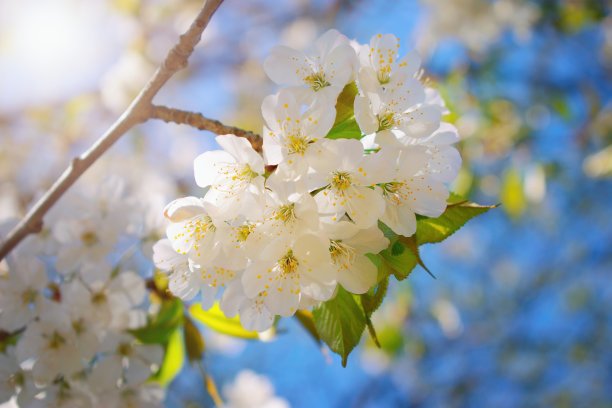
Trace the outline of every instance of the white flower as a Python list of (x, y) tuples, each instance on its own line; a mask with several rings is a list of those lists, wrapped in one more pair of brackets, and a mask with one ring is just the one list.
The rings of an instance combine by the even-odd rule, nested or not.
[(152, 373), (151, 369), (160, 363), (163, 353), (161, 347), (155, 345), (149, 346), (136, 345), (127, 335), (115, 339), (114, 347), (110, 355), (101, 356), (86, 379), (87, 387), (92, 395), (93, 407), (100, 408), (122, 408), (126, 407), (141, 408), (155, 408), (163, 406), (164, 390), (154, 383), (144, 382)]
[(232, 135), (216, 136), (217, 142), (224, 150), (208, 151), (198, 156), (194, 161), (194, 171), (196, 183), (201, 187), (211, 187), (203, 200), (214, 204), (219, 216), (225, 219), (230, 219), (242, 214), (251, 217), (256, 217), (264, 184), (264, 160), (252, 147), (246, 139)]
[(359, 75), (360, 86), (367, 92), (377, 92), (382, 88), (393, 92), (396, 88), (403, 88), (405, 83), (418, 82), (414, 79), (420, 67), (421, 60), (416, 52), (411, 52), (402, 59), (398, 59), (399, 41), (396, 36), (389, 34), (377, 34), (371, 38), (369, 45), (360, 46), (359, 53), (360, 66)]
[[(157, 267), (170, 273), (169, 280), (169, 289), (176, 296), (184, 300), (191, 300), (199, 293), (201, 293), (202, 307), (205, 310), (211, 307), (219, 290), (236, 278), (236, 271), (223, 266), (210, 264), (206, 265), (196, 265), (185, 255), (177, 253), (173, 250), (168, 240), (161, 240), (154, 247), (154, 260)], [(232, 263), (231, 257), (226, 263)]]
[(92, 325), (95, 331), (100, 334), (110, 329), (115, 330), (120, 330), (139, 327), (143, 324), (145, 319), (144, 312), (136, 307), (144, 301), (146, 294), (145, 281), (137, 274), (130, 271), (121, 271), (104, 281), (99, 280), (91, 283), (85, 283), (75, 279), (61, 288), (63, 301), (73, 318), (73, 325)]
[(299, 305), (301, 292), (319, 301), (328, 300), (333, 294), (336, 283), (336, 273), (331, 263), (331, 257), (328, 250), (328, 242), (313, 234), (303, 234), (294, 241), (283, 239), (273, 240), (252, 262), (246, 269), (242, 277), (242, 281), (245, 294), (252, 299), (262, 293), (264, 305), (273, 313), (283, 316), (289, 316), (295, 313)]
[(226, 399), (224, 408), (249, 408), (253, 407), (262, 408), (289, 408), (289, 404), (285, 400), (274, 395), (274, 389), (271, 383), (266, 377), (258, 375), (253, 372), (248, 370), (244, 370), (239, 373), (233, 384), (224, 386), (223, 393)]
[(333, 104), (345, 85), (351, 80), (356, 59), (355, 51), (350, 45), (347, 38), (335, 30), (329, 30), (320, 37), (315, 43), (315, 55), (307, 55), (301, 52), (285, 46), (278, 46), (272, 49), (269, 56), (264, 62), (264, 70), (271, 79), (278, 84), (302, 88), (304, 97), (309, 101), (313, 99), (324, 99)]
[(251, 256), (261, 250), (261, 245), (266, 243), (273, 239), (284, 237), (289, 238), (296, 237), (305, 232), (316, 232), (319, 228), (319, 217), (316, 203), (301, 181), (284, 181), (279, 173), (275, 173), (267, 179), (266, 203), (263, 223), (255, 227), (253, 233), (247, 239), (247, 251)]
[(0, 329), (11, 332), (20, 329), (29, 323), (39, 312), (44, 290), (48, 282), (46, 273), (43, 265), (39, 260), (32, 258), (26, 258), (24, 254), (17, 254), (17, 258), (8, 257), (7, 261), (9, 265), (9, 270), (8, 274), (0, 277)]
[(80, 345), (69, 318), (60, 305), (54, 302), (46, 301), (38, 320), (29, 324), (24, 333), (17, 344), (16, 352), (20, 363), (32, 358), (36, 359), (32, 368), (32, 374), (36, 383), (48, 384), (58, 375), (70, 376), (83, 368), (81, 360)]
[(264, 301), (265, 300), (264, 291), (252, 298), (247, 297), (243, 289), (242, 283), (239, 279), (229, 284), (224, 293), (220, 305), (221, 309), (227, 317), (232, 317), (239, 314), (241, 323), (244, 329), (261, 332), (267, 330), (274, 324), (274, 314), (269, 310)]
[(266, 162), (271, 165), (281, 164), (286, 166), (298, 176), (306, 173), (311, 163), (320, 160), (322, 145), (322, 140), (333, 126), (336, 114), (334, 104), (329, 103), (325, 100), (318, 100), (312, 103), (304, 112), (301, 108), (301, 104), (296, 98), (293, 92), (286, 90), (281, 90), (278, 94), (266, 96), (262, 104), (262, 112), (266, 125), (263, 130), (263, 149)]
[(186, 255), (199, 265), (205, 264), (210, 265), (215, 259), (221, 250), (221, 242), (216, 238), (217, 230), (223, 227), (224, 223), (214, 221), (209, 212), (213, 206), (196, 197), (186, 197), (175, 200), (169, 204), (164, 211), (164, 214), (171, 223), (167, 228), (167, 235), (172, 244), (173, 249), (178, 253)]
[(125, 385), (104, 389), (96, 388), (94, 381), (91, 381), (94, 389), (94, 397), (93, 408), (160, 408), (164, 407), (165, 390), (155, 383), (151, 383), (135, 386)]
[(25, 380), (25, 376), (16, 359), (14, 347), (9, 347), (4, 353), (0, 353), (0, 403), (6, 402), (19, 392)]
[(117, 178), (111, 178), (97, 186), (86, 188), (64, 198), (74, 200), (70, 205), (70, 213), (64, 213), (52, 227), (52, 234), (60, 245), (57, 254), (56, 267), (60, 273), (67, 274), (75, 271), (80, 267), (91, 264), (98, 265), (102, 263), (107, 263), (107, 257), (115, 247), (120, 236), (132, 228), (134, 211), (125, 192), (125, 185), (123, 181)]
[(316, 174), (311, 175), (311, 188), (323, 188), (314, 197), (321, 214), (334, 222), (341, 219), (345, 213), (358, 225), (364, 229), (375, 224), (384, 211), (384, 202), (379, 192), (368, 187), (385, 180), (384, 171), (387, 165), (379, 154), (363, 156), (363, 146), (359, 141), (350, 139), (327, 140), (327, 149), (335, 157), (333, 170), (327, 172), (323, 170)]
[(169, 289), (174, 295), (184, 300), (190, 300), (196, 296), (200, 289), (199, 285), (191, 283), (194, 276), (197, 280), (197, 272), (193, 272), (193, 268), (190, 266), (190, 262), (187, 255), (178, 253), (174, 250), (170, 240), (166, 239), (162, 239), (153, 246), (153, 259), (157, 268), (169, 274)]
[(364, 254), (370, 253), (375, 254), (388, 247), (389, 242), (377, 226), (361, 230), (351, 222), (343, 221), (333, 224), (323, 224), (324, 229), (328, 232), (330, 239), (329, 249), (333, 263), (337, 270), (337, 278), (339, 283), (350, 292), (360, 294), (367, 292), (377, 281), (378, 269)]
[(445, 185), (438, 181), (427, 172), (428, 161), (430, 157), (422, 146), (413, 146), (400, 150), (397, 160), (391, 162), (390, 167), (395, 169), (395, 174), (386, 182), (377, 187), (382, 193), (386, 206), (381, 220), (396, 233), (405, 236), (412, 236), (416, 231), (416, 214), (432, 217), (439, 217), (446, 208), (446, 201), (448, 197), (448, 190)]
[(104, 356), (101, 360), (94, 368), (91, 375), (98, 382), (102, 385), (109, 384), (106, 388), (110, 388), (110, 385), (116, 384), (118, 379), (123, 379), (125, 383), (132, 385), (139, 385), (145, 382), (160, 365), (163, 357), (163, 349), (160, 345), (152, 344), (140, 344), (132, 337), (126, 334), (107, 336), (100, 351), (106, 352)]
[(53, 234), (60, 244), (57, 256), (56, 267), (60, 273), (74, 272), (77, 268), (90, 264), (108, 263), (106, 257), (113, 249), (124, 226), (111, 221), (97, 213), (91, 213), (76, 219), (62, 219), (53, 226)]
[(426, 137), (416, 139), (403, 134), (395, 133), (381, 133), (376, 136), (376, 141), (380, 146), (389, 150), (400, 150), (413, 149), (414, 152), (419, 151), (424, 151), (427, 158), (427, 162), (421, 165), (424, 171), (439, 181), (446, 183), (453, 181), (457, 175), (460, 169), (462, 161), (460, 154), (452, 145), (460, 139), (456, 128), (448, 123), (442, 122), (440, 125), (433, 133)]
[(395, 91), (370, 92), (356, 96), (354, 108), (356, 120), (364, 134), (373, 134), (390, 133), (396, 131), (413, 138), (426, 137), (439, 127), (441, 116), (441, 110), (439, 106), (425, 104), (425, 93), (421, 84), (413, 79), (399, 84)]

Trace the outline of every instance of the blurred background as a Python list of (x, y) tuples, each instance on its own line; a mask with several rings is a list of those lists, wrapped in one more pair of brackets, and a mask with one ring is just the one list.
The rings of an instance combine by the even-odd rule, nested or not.
[[(245, 368), (267, 377), (278, 395), (293, 407), (409, 407), (495, 406), (612, 407), (612, 180), (612, 18), (605, 0), (406, 0), (226, 1), (214, 17), (189, 64), (158, 96), (155, 102), (196, 112), (260, 133), (262, 124), (260, 105), (263, 97), (278, 89), (264, 75), (261, 63), (275, 44), (307, 49), (319, 34), (332, 27), (364, 44), (376, 33), (393, 33), (401, 39), (400, 55), (415, 47), (422, 55), (427, 81), (442, 93), (451, 112), (447, 119), (459, 128), (464, 167), (452, 190), (482, 204), (502, 203), (501, 207), (475, 220), (441, 245), (422, 248), (422, 255), (437, 281), (418, 267), (406, 281), (392, 283), (392, 294), (373, 318), (383, 349), (366, 339), (350, 357), (347, 368), (342, 368), (338, 357), (322, 350), (294, 320), (282, 319), (278, 336), (269, 342), (237, 340), (206, 330), (206, 368), (226, 398), (233, 392), (229, 386)], [(19, 216), (57, 177), (72, 157), (92, 143), (126, 107), (198, 11), (200, 0), (85, 0), (20, 1), (0, 0), (0, 221)], [(212, 133), (151, 121), (126, 135), (89, 173), (129, 178), (141, 188), (142, 199), (162, 235), (161, 208), (179, 195), (196, 194), (191, 162), (199, 153), (215, 147)], [(212, 405), (197, 368), (185, 367), (168, 389), (167, 407), (207, 407)], [(146, 273), (151, 269), (146, 252), (136, 264)]]

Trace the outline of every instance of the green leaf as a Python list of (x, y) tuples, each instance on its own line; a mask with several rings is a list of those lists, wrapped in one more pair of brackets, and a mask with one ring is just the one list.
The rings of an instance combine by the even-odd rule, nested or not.
[(388, 276), (380, 282), (366, 293), (361, 295), (361, 303), (365, 312), (367, 317), (371, 317), (372, 314), (379, 308), (383, 301), (386, 295), (389, 283), (389, 278)]
[(191, 362), (200, 361), (203, 357), (205, 349), (205, 345), (204, 340), (198, 328), (191, 319), (185, 316), (183, 330), (184, 328), (184, 341), (188, 359), (190, 363)]
[(375, 344), (380, 348), (380, 343), (378, 339), (376, 331), (371, 320), (372, 315), (381, 305), (387, 292), (389, 281), (389, 277), (387, 276), (375, 286), (366, 293), (359, 296), (359, 300), (363, 309), (365, 316), (367, 328)]
[(354, 118), (350, 118), (334, 126), (330, 131), (326, 137), (330, 139), (338, 139), (342, 138), (349, 139), (361, 139), (362, 135), (361, 131), (355, 119)]
[(331, 350), (338, 354), (342, 357), (342, 365), (346, 367), (348, 356), (359, 342), (362, 334), (366, 326), (366, 319), (363, 311), (352, 295), (339, 286), (336, 296), (313, 310), (313, 315), (316, 328), (322, 340), (329, 346)]
[(410, 251), (414, 256), (416, 258), (417, 264), (421, 266), (432, 278), (436, 279), (435, 275), (432, 273), (424, 263), (420, 255), (419, 247), (416, 240), (416, 238), (413, 234), (413, 236), (409, 237), (400, 236), (399, 239)]
[(454, 197), (450, 197), (454, 200), (440, 217), (434, 218), (423, 217), (417, 220), (416, 243), (420, 245), (428, 243), (437, 243), (443, 241), (457, 231), (469, 220), (477, 216), (485, 213), (496, 206), (483, 206), (467, 201), (459, 201)]
[(168, 342), (170, 337), (176, 329), (182, 324), (183, 318), (183, 304), (181, 300), (177, 298), (173, 298), (163, 301), (158, 314), (143, 327), (138, 329), (132, 330), (131, 333), (140, 341), (147, 344), (164, 344)]
[(396, 237), (394, 243), (388, 248), (382, 251), (380, 254), (383, 260), (391, 269), (393, 274), (399, 282), (400, 281), (407, 278), (418, 263), (417, 257), (415, 255), (412, 251), (406, 250), (405, 246)]
[(512, 218), (517, 219), (523, 214), (527, 207), (527, 203), (524, 191), (522, 179), (517, 169), (512, 168), (507, 171), (504, 176), (500, 196), (501, 203), (503, 204), (503, 208)]
[(321, 344), (322, 340), (316, 328), (315, 322), (314, 322), (312, 313), (308, 310), (298, 310), (295, 315), (295, 316), (298, 321), (302, 326), (310, 335), (314, 339), (317, 344)]
[(185, 359), (185, 352), (181, 330), (177, 328), (172, 332), (166, 345), (164, 359), (159, 371), (152, 377), (153, 381), (157, 382), (163, 386), (167, 386), (178, 374), (181, 370)]
[(338, 97), (336, 105), (336, 116), (334, 125), (326, 137), (332, 139), (344, 138), (355, 139), (359, 139), (362, 137), (362, 133), (354, 117), (354, 99), (358, 92), (358, 89), (354, 81), (345, 86), (345, 87)]
[(349, 119), (354, 117), (354, 102), (355, 98), (358, 93), (358, 88), (355, 82), (351, 82), (344, 87), (342, 91), (339, 95), (335, 106), (336, 110), (336, 116), (334, 126)]
[(207, 311), (203, 310), (200, 304), (193, 304), (189, 309), (189, 313), (193, 318), (216, 331), (230, 336), (247, 339), (258, 339), (259, 337), (258, 333), (254, 331), (249, 331), (243, 328), (241, 324), (238, 316), (231, 318), (226, 317), (220, 308), (218, 302), (217, 302)]

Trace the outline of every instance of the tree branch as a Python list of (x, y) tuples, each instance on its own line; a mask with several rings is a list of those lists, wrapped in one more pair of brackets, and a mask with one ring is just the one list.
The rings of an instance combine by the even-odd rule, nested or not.
[(158, 119), (168, 123), (170, 122), (174, 123), (187, 125), (202, 130), (206, 130), (220, 135), (231, 134), (246, 138), (251, 144), (253, 149), (261, 153), (263, 140), (259, 134), (236, 127), (225, 125), (219, 121), (207, 118), (201, 114), (167, 107), (163, 106), (153, 105), (150, 118), (154, 119)]
[(206, 0), (202, 8), (193, 23), (169, 52), (163, 62), (143, 89), (117, 121), (85, 152), (78, 157), (74, 158), (69, 166), (50, 188), (28, 212), (24, 218), (11, 231), (0, 247), (0, 261), (13, 250), (28, 234), (39, 233), (43, 225), (43, 217), (50, 209), (95, 161), (103, 154), (122, 136), (133, 127), (151, 118), (152, 106), (152, 100), (169, 79), (178, 71), (186, 67), (190, 56), (193, 52), (211, 18), (223, 0)]

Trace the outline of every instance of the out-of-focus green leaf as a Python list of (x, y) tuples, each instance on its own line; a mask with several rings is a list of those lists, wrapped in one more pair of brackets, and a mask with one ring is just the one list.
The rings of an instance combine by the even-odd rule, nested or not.
[(572, 117), (570, 107), (564, 96), (558, 96), (551, 99), (551, 104), (553, 108), (564, 120), (569, 121)]
[(163, 344), (169, 341), (170, 337), (176, 329), (182, 324), (183, 318), (183, 304), (180, 299), (175, 298), (167, 300), (164, 300), (157, 315), (147, 323), (147, 325), (141, 328), (130, 331), (137, 339), (144, 343), (151, 344)]
[(336, 116), (334, 124), (332, 128), (326, 137), (332, 139), (344, 138), (355, 139), (359, 139), (363, 136), (354, 116), (354, 99), (358, 92), (357, 86), (353, 81), (347, 85), (345, 87), (338, 97), (336, 105)]
[(512, 168), (505, 173), (500, 194), (500, 199), (504, 209), (512, 218), (517, 219), (523, 214), (527, 207), (527, 201), (525, 196), (523, 182), (519, 173), (516, 169)]
[(258, 339), (259, 337), (257, 332), (245, 330), (242, 326), (238, 316), (231, 318), (226, 317), (219, 307), (218, 302), (215, 302), (212, 308), (206, 311), (202, 309), (200, 304), (193, 304), (189, 309), (189, 313), (193, 318), (216, 331), (230, 336), (247, 339)]
[(437, 243), (443, 241), (457, 231), (469, 220), (488, 211), (497, 206), (485, 206), (462, 200), (455, 195), (451, 195), (451, 203), (440, 217), (436, 218), (420, 217), (417, 221), (416, 243), (420, 245), (428, 243)]
[(313, 315), (316, 328), (322, 340), (329, 346), (331, 350), (338, 354), (342, 357), (342, 365), (346, 367), (348, 356), (359, 342), (362, 334), (366, 326), (366, 319), (363, 311), (352, 295), (339, 286), (336, 296), (313, 310)]
[(200, 361), (203, 357), (205, 349), (205, 343), (200, 331), (191, 319), (185, 316), (183, 330), (184, 328), (184, 338), (185, 348), (187, 353), (187, 357), (190, 362)]
[(302, 326), (319, 345), (322, 341), (321, 338), (316, 328), (312, 313), (308, 310), (298, 310), (295, 315), (296, 318)]
[(185, 352), (181, 330), (177, 328), (172, 332), (166, 345), (164, 358), (161, 366), (158, 372), (153, 376), (152, 380), (159, 383), (163, 386), (167, 386), (178, 374), (181, 370), (185, 359)]
[(404, 345), (404, 340), (401, 328), (395, 325), (387, 325), (378, 331), (378, 339), (380, 344), (380, 348), (384, 351), (389, 355), (393, 356), (398, 355), (401, 351)]

